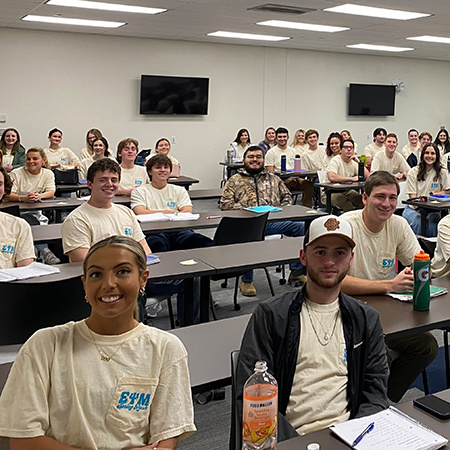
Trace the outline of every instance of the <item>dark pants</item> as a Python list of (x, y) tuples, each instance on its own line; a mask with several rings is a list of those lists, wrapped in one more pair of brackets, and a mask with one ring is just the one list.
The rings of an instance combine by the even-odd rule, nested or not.
[[(438, 346), (436, 341), (431, 333), (427, 332), (407, 337), (387, 341), (388, 357), (390, 365), (390, 374), (388, 380), (388, 396), (391, 401), (398, 402), (414, 381), (430, 363), (434, 360), (438, 353)], [(394, 359), (392, 359), (391, 350), (400, 354)]]
[(190, 230), (184, 230), (186, 231), (171, 232), (167, 232), (156, 234), (152, 234), (146, 237), (146, 240), (152, 252), (157, 253), (175, 250), (182, 250), (207, 247), (212, 246), (213, 242), (210, 238)]
[[(210, 238), (190, 230), (175, 232), (167, 232), (147, 236), (146, 240), (152, 252), (159, 253), (175, 250), (182, 250), (212, 246), (213, 242)], [(165, 282), (148, 284), (145, 290), (149, 296), (160, 295), (172, 295), (177, 294), (177, 315), (180, 325), (184, 326), (184, 300), (185, 284), (183, 280), (173, 280)], [(199, 323), (200, 319), (200, 301), (199, 278), (194, 279), (194, 298), (193, 300), (194, 324)]]

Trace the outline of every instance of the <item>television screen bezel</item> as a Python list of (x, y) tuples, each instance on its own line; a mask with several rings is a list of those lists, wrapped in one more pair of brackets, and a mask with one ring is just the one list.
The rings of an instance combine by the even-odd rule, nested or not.
[[(181, 76), (159, 75), (146, 75), (142, 74), (140, 82), (140, 92), (139, 111), (140, 115), (149, 115), (156, 116), (154, 115), (169, 116), (204, 116), (208, 115), (209, 111), (209, 98), (210, 78), (206, 77), (195, 77)], [(206, 88), (207, 93), (206, 104), (206, 112), (198, 113), (188, 113), (178, 112), (172, 113), (156, 112), (143, 112), (142, 104), (143, 102), (143, 82), (144, 78), (155, 78), (171, 80), (176, 79), (189, 81), (190, 80), (205, 80), (207, 85)]]
[[(347, 112), (348, 116), (361, 117), (374, 117), (395, 116), (396, 96), (396, 88), (394, 85), (378, 84), (353, 83), (352, 83), (349, 83), (348, 102), (348, 108)], [(387, 113), (367, 114), (355, 113), (351, 113), (350, 109), (351, 105), (352, 86), (376, 87), (377, 88), (383, 87), (384, 88), (388, 88), (392, 91), (393, 95), (392, 108), (392, 112)]]

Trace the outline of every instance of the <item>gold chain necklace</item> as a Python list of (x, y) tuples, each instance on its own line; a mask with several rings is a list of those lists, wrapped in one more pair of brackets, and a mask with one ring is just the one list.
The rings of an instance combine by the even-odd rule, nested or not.
[(322, 342), (320, 337), (313, 322), (309, 306), (307, 300), (305, 300), (305, 304), (311, 324), (312, 327), (318, 341), (322, 346), (327, 346), (330, 342), (334, 334), (339, 314), (339, 308), (337, 311), (335, 317), (334, 322), (331, 333), (330, 335), (328, 332), (323, 325), (318, 317), (317, 318), (317, 319), (321, 326), (324, 333), (324, 337), (323, 338), (325, 342)]
[[(100, 348), (96, 342), (95, 338), (91, 330), (87, 324), (86, 325), (87, 327), (92, 339), (95, 346), (100, 356), (102, 362), (109, 362), (113, 357), (120, 349), (123, 345), (128, 339), (129, 337), (127, 336), (118, 347), (111, 355), (109, 355)], [(132, 329), (133, 330), (138, 324), (137, 325), (135, 324)]]

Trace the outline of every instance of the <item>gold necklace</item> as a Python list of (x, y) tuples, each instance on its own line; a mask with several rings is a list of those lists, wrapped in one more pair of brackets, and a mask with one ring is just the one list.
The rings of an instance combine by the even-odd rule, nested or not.
[(309, 306), (308, 307), (308, 302), (309, 301), (305, 300), (305, 304), (311, 324), (312, 327), (318, 341), (322, 346), (327, 346), (330, 342), (334, 334), (339, 314), (339, 309), (337, 310), (332, 328), (331, 334), (328, 333), (328, 332), (323, 325), (318, 317), (317, 318), (318, 321), (321, 326), (324, 333), (324, 334), (323, 338), (325, 342), (322, 342), (320, 337), (313, 322)]
[[(86, 325), (90, 334), (94, 344), (101, 358), (101, 361), (108, 362), (113, 358), (113, 357), (120, 349), (127, 340), (128, 336), (126, 337), (114, 352), (110, 355), (109, 355), (100, 348), (96, 342), (95, 338), (91, 330), (87, 324), (86, 322)], [(133, 328), (131, 329), (133, 330), (138, 324), (134, 324)]]

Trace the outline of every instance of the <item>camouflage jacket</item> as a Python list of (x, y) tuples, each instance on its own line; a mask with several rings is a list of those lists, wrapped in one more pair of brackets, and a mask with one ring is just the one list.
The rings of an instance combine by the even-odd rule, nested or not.
[(250, 174), (244, 169), (239, 169), (238, 172), (227, 181), (223, 190), (220, 206), (221, 210), (238, 210), (249, 207), (264, 205), (269, 205), (278, 207), (292, 204), (292, 197), (290, 191), (279, 177), (273, 173), (269, 172), (265, 169), (257, 175)]

